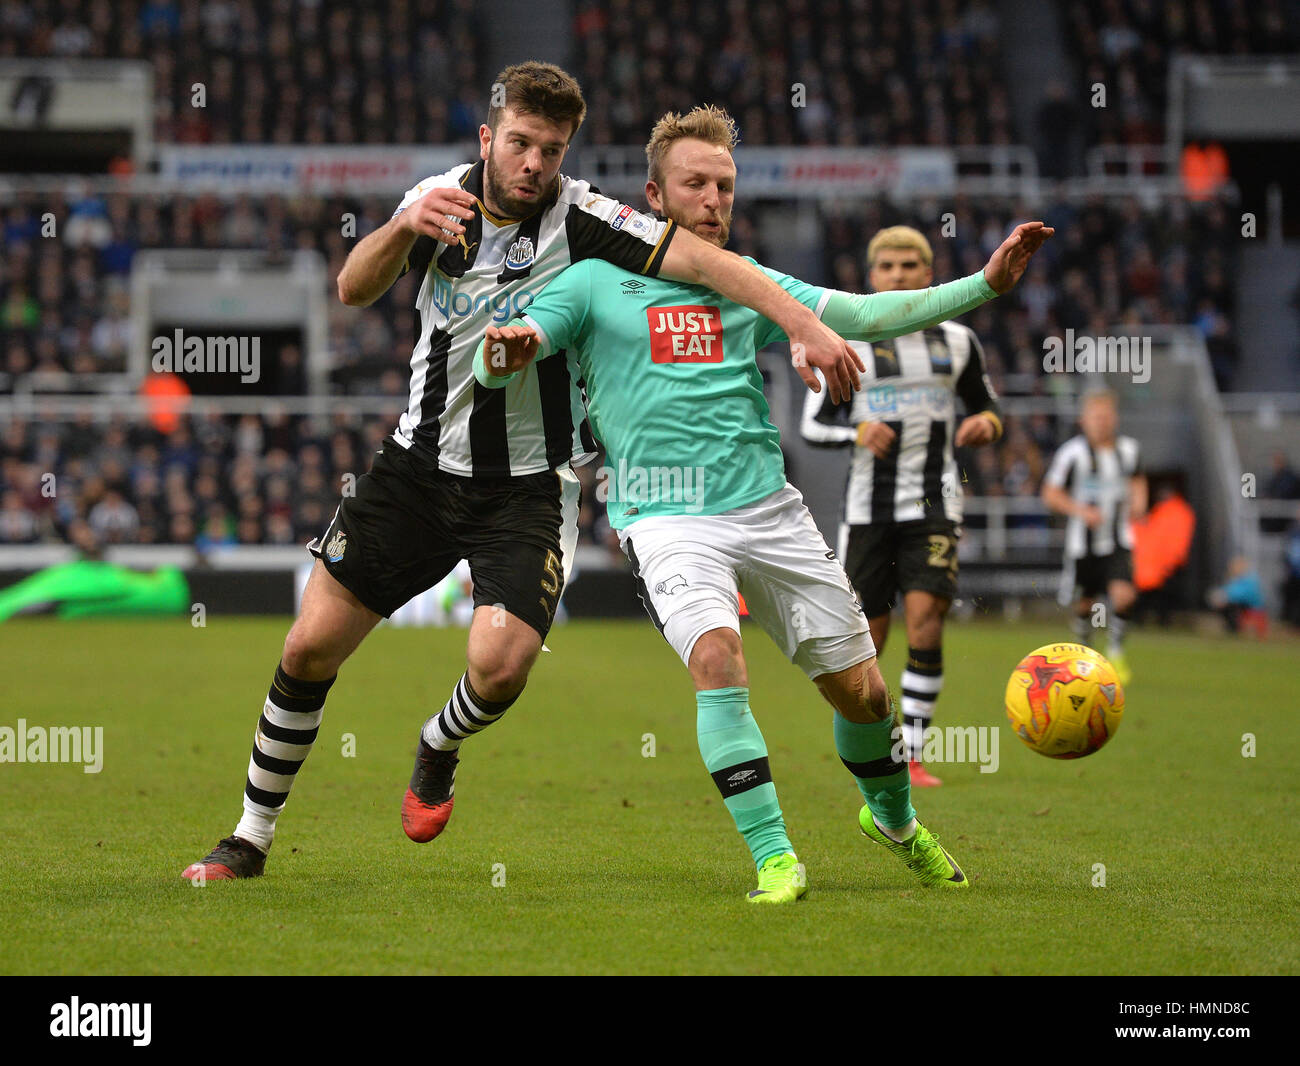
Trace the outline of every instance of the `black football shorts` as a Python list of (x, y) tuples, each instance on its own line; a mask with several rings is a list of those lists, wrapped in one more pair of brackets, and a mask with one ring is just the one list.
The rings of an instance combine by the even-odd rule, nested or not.
[(472, 574), (474, 606), (501, 606), (546, 637), (566, 579), (565, 551), (572, 553), (576, 541), (577, 483), (553, 471), (499, 479), (450, 475), (413, 456), (389, 438), (377, 453), (370, 471), (357, 479), (355, 495), (344, 497), (324, 534), (309, 544), (307, 549), (323, 562), (328, 572), (372, 611), (387, 617), (413, 597), (441, 581), (462, 558), (468, 561)]
[(900, 592), (918, 590), (951, 601), (956, 595), (958, 568), (957, 543), (961, 530), (955, 523), (941, 516), (932, 516), (913, 521), (898, 523), (891, 522), (849, 526), (844, 561), (845, 568), (861, 600), (864, 613), (868, 618), (875, 618), (888, 613), (896, 603)]
[[(1074, 570), (1073, 581), (1076, 591), (1076, 598), (1106, 595), (1111, 581), (1133, 582), (1131, 550), (1119, 549), (1106, 555), (1088, 555), (1072, 560)], [(1067, 560), (1067, 568), (1072, 561)]]

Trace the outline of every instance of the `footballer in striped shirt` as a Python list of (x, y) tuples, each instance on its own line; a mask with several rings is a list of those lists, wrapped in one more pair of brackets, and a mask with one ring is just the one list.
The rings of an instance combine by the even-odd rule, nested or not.
[(1090, 645), (1097, 628), (1106, 628), (1108, 637), (1108, 655), (1124, 685), (1132, 679), (1124, 648), (1125, 631), (1136, 600), (1132, 568), (1130, 520), (1146, 513), (1147, 485), (1141, 469), (1139, 442), (1118, 433), (1118, 404), (1114, 392), (1097, 388), (1084, 395), (1079, 420), (1081, 432), (1058, 448), (1047, 470), (1040, 496), (1052, 512), (1067, 516), (1066, 534), (1060, 602), (1074, 608), (1073, 627), (1078, 642)]
[[(836, 403), (828, 397), (808, 396), (801, 433), (814, 446), (853, 446), (838, 551), (861, 599), (878, 653), (883, 652), (890, 626), (890, 613), (901, 596), (909, 655), (901, 677), (902, 727), (912, 785), (924, 787), (943, 783), (920, 762), (925, 739), (943, 683), (942, 641), (944, 621), (956, 593), (963, 492), (953, 447), (979, 447), (997, 439), (1003, 431), (998, 401), (987, 374), (982, 349), (972, 329), (947, 321), (932, 328), (872, 344), (855, 344), (865, 361), (863, 389), (848, 403)], [(876, 292), (921, 289), (932, 283), (932, 250), (925, 236), (911, 227), (895, 226), (876, 233), (867, 248), (870, 285)], [(957, 399), (969, 414), (957, 425)]]

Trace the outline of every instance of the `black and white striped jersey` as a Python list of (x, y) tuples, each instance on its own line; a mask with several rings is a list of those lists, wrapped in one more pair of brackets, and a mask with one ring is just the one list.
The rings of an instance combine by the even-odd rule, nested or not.
[(1045, 476), (1045, 483), (1063, 488), (1076, 501), (1096, 507), (1102, 513), (1102, 520), (1096, 528), (1090, 530), (1083, 519), (1072, 515), (1067, 520), (1065, 554), (1067, 559), (1077, 559), (1087, 555), (1106, 556), (1120, 549), (1132, 549), (1132, 543), (1129, 525), (1129, 480), (1140, 473), (1140, 450), (1137, 440), (1119, 435), (1112, 446), (1094, 448), (1081, 433), (1070, 439), (1056, 451)]
[(962, 488), (953, 451), (958, 396), (969, 414), (988, 411), (1001, 423), (997, 398), (986, 372), (982, 349), (972, 330), (961, 324), (944, 322), (933, 328), (872, 344), (849, 341), (866, 365), (861, 388), (849, 401), (835, 405), (826, 390), (806, 398), (801, 427), (802, 435), (811, 445), (846, 446), (855, 444), (859, 422), (885, 422), (897, 433), (895, 447), (885, 459), (877, 459), (866, 447), (854, 447), (847, 483), (843, 520), (849, 526), (925, 519), (941, 506), (947, 519), (958, 524), (962, 519)]
[(487, 389), (475, 382), (471, 359), (489, 324), (503, 324), (523, 311), (562, 270), (585, 258), (602, 258), (635, 273), (656, 276), (676, 227), (602, 195), (587, 182), (560, 175), (555, 192), (524, 220), (495, 218), (483, 203), (483, 161), (425, 179), (406, 193), (394, 216), (434, 188), (461, 186), (478, 199), (460, 244), (449, 246), (422, 235), (416, 241), (405, 267), (423, 276), (416, 300), (415, 346), (412, 356), (409, 402), (392, 437), (398, 445), (452, 475), (496, 477), (526, 475), (589, 459), (597, 446), (586, 420), (582, 385), (569, 358), (538, 360), (502, 389)]

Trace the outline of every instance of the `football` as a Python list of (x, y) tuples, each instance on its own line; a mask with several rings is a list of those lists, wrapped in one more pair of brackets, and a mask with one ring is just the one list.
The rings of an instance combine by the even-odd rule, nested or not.
[(1103, 656), (1087, 646), (1075, 643), (1058, 643), (1040, 647), (1021, 660), (1008, 681), (1005, 696), (1006, 712), (1014, 732), (1033, 750), (1050, 758), (1073, 759), (1089, 755), (1100, 749), (1118, 731), (1124, 708), (1124, 693), (1113, 665)]

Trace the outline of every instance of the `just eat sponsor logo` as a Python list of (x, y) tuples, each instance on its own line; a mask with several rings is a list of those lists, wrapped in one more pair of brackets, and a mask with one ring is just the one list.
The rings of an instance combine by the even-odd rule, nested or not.
[(683, 305), (670, 307), (653, 307), (646, 310), (651, 338), (651, 353), (653, 363), (714, 363), (723, 361), (723, 329), (719, 308), (712, 306)]

